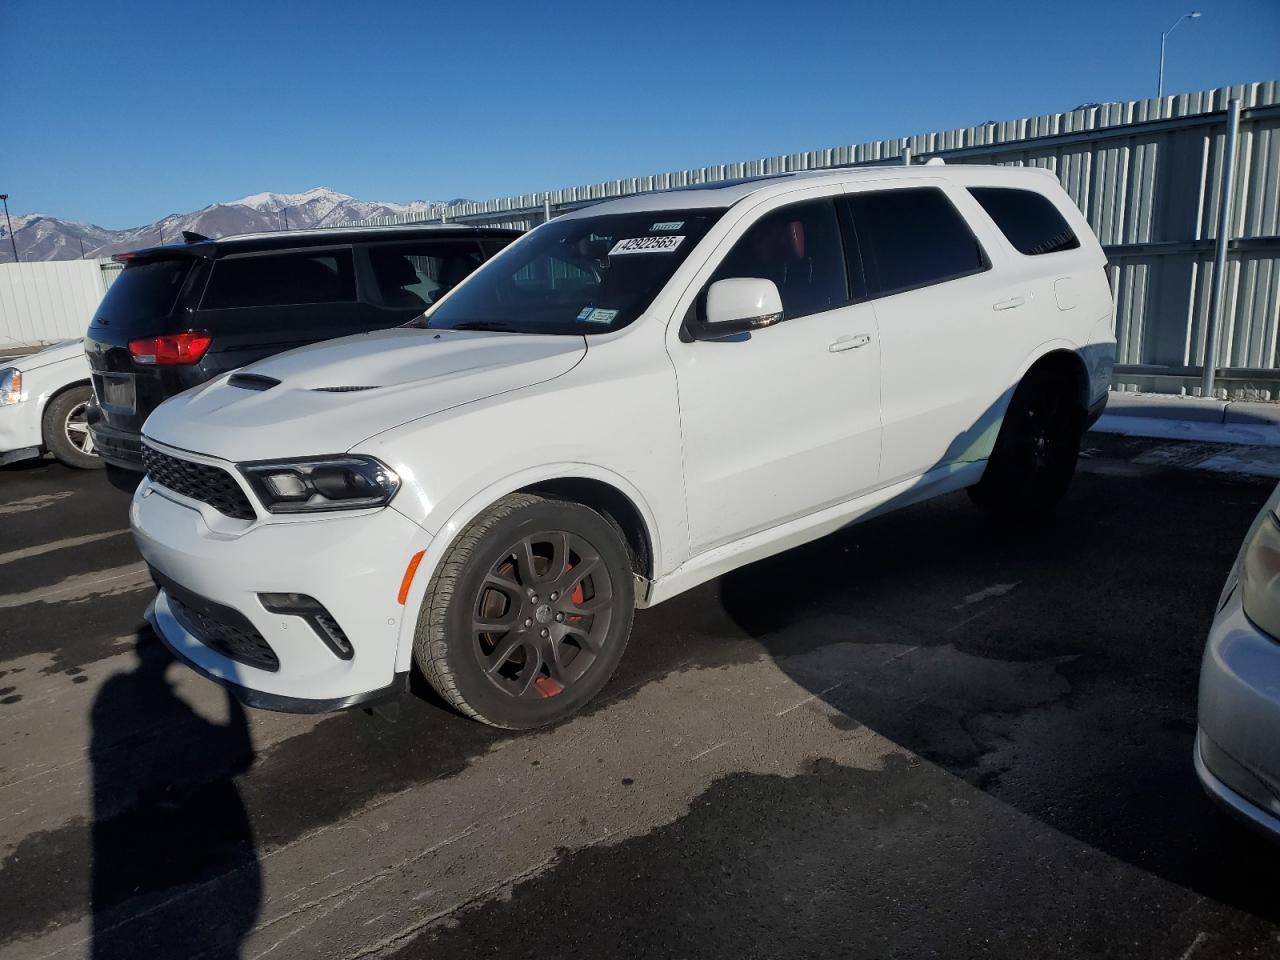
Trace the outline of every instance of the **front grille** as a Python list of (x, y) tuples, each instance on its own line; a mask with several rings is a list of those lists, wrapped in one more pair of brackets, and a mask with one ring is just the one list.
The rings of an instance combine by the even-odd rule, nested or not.
[(244, 520), (254, 519), (256, 514), (252, 505), (241, 487), (227, 471), (221, 468), (178, 458), (161, 452), (144, 443), (142, 450), (147, 475), (152, 481), (177, 493), (208, 504), (226, 516)]
[(166, 590), (170, 608), (183, 627), (206, 645), (232, 659), (247, 665), (270, 671), (278, 671), (279, 663), (277, 655), (260, 633), (247, 620), (238, 624), (214, 615), (218, 608), (208, 603), (208, 612), (195, 609), (182, 601), (166, 585)]

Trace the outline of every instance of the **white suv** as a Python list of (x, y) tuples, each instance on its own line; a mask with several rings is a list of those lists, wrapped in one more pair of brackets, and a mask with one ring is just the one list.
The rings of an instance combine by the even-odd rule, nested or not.
[(501, 727), (528, 728), (568, 716), (603, 687), (623, 654), (635, 607), (651, 606), (731, 569), (824, 535), (863, 517), (959, 489), (1004, 518), (1035, 517), (1065, 494), (1083, 429), (1104, 407), (1115, 347), (1104, 255), (1085, 221), (1050, 173), (1036, 169), (930, 165), (787, 175), (616, 199), (551, 221), (516, 241), (407, 327), (321, 343), (265, 360), (168, 400), (144, 424), (148, 474), (132, 501), (132, 529), (161, 587), (148, 616), (174, 653), (258, 707), (313, 712), (369, 702), (402, 689), (414, 664), (445, 699), (466, 715)]

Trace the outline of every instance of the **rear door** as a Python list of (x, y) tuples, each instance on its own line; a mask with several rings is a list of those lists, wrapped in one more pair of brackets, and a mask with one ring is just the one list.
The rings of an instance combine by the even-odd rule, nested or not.
[(1007, 289), (1004, 272), (992, 269), (990, 226), (986, 224), (984, 244), (959, 208), (977, 209), (972, 197), (939, 184), (914, 181), (899, 187), (849, 188), (848, 204), (862, 252), (880, 334), (882, 382), (883, 450), (881, 481), (886, 484), (919, 476), (939, 467), (986, 458), (1012, 387), (1008, 377), (1025, 351), (1009, 334), (1031, 299), (1028, 289)]

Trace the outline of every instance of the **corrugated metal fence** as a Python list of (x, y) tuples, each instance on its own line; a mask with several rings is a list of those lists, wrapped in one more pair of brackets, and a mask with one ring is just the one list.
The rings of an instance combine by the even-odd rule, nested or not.
[[(626, 179), (453, 206), (434, 219), (531, 227), (554, 215), (612, 197), (751, 176), (942, 157), (949, 162), (1037, 165), (1054, 171), (1096, 231), (1111, 259), (1117, 299), (1118, 385), (1196, 391), (1204, 358), (1222, 177), (1227, 106), (1236, 98), (1243, 106), (1236, 157), (1222, 317), (1217, 353), (1218, 383), (1236, 394), (1280, 395), (1280, 82), (1266, 82), (1147, 100), (1098, 105), (1072, 111), (947, 131)], [(0, 336), (46, 340), (81, 332), (94, 307), (74, 297), (99, 297), (119, 265), (73, 263), (0, 265)], [(98, 270), (97, 294), (60, 291), (61, 269), (87, 271)], [(35, 288), (36, 271), (16, 282), (14, 268), (49, 268)], [(381, 218), (370, 223), (410, 222), (413, 218)]]
[[(600, 183), (455, 206), (447, 214), (449, 221), (530, 227), (553, 215), (612, 197), (750, 176), (941, 157), (952, 162), (1034, 165), (1053, 170), (1089, 220), (1112, 260), (1117, 302), (1118, 383), (1127, 387), (1197, 390), (1204, 355), (1228, 102), (1240, 98), (1243, 108), (1236, 159), (1227, 275), (1218, 352), (1219, 383), (1230, 391), (1269, 396), (1280, 392), (1277, 334), (1280, 323), (1280, 82), (1266, 82), (1147, 100), (1105, 104), (1067, 112), (922, 135)], [(373, 222), (405, 222), (386, 217)]]
[(82, 336), (107, 287), (102, 268), (97, 260), (74, 260), (67, 261), (0, 263), (0, 348), (17, 344), (28, 345)]

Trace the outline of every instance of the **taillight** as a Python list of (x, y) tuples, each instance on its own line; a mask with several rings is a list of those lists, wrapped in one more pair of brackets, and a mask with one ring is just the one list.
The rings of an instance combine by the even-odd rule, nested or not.
[(195, 331), (134, 340), (129, 343), (130, 354), (137, 363), (151, 365), (188, 365), (198, 363), (207, 351), (212, 339), (208, 333), (201, 331)]

